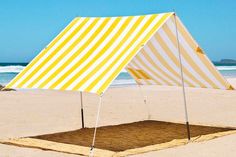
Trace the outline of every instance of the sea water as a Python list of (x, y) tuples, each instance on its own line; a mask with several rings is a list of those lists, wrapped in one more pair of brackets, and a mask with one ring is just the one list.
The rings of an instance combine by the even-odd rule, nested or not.
[[(25, 63), (0, 63), (0, 84), (5, 85), (11, 81), (20, 71), (22, 71), (27, 64)], [(122, 86), (135, 84), (135, 81), (124, 69), (112, 83), (112, 86)], [(234, 66), (226, 66), (222, 65), (220, 66), (216, 66), (217, 68), (223, 76), (227, 78), (231, 78), (236, 77), (236, 65)]]

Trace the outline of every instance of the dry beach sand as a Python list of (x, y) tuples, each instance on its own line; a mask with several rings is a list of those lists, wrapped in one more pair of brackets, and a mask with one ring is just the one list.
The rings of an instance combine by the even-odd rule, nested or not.
[[(0, 109), (0, 139), (6, 139), (16, 137), (26, 137), (75, 130), (81, 128), (80, 111), (80, 95), (76, 92), (68, 92), (38, 90), (36, 91), (26, 90), (24, 91), (0, 92), (0, 98), (1, 102)], [(140, 90), (136, 85), (131, 87), (115, 88), (110, 88), (104, 95), (99, 126), (115, 125), (127, 123), (131, 123), (150, 119), (151, 120), (184, 123), (184, 112), (181, 88), (175, 87), (170, 87), (150, 86), (144, 87)], [(189, 113), (189, 119), (191, 124), (199, 124), (211, 126), (228, 127), (236, 127), (236, 91), (228, 91), (208, 89), (199, 89), (187, 88), (187, 97)], [(236, 151), (235, 147), (236, 143), (236, 134), (222, 137), (212, 140), (199, 143), (192, 143), (182, 146), (144, 154), (134, 155), (137, 156), (182, 156), (186, 153), (188, 157), (194, 156), (236, 156)], [(31, 156), (59, 157), (66, 156), (64, 157), (79, 156), (51, 151), (44, 151), (39, 149), (27, 148), (6, 145), (0, 144), (0, 157)], [(98, 103), (98, 96), (91, 94), (84, 94), (85, 122), (86, 127), (94, 127), (95, 119)], [(236, 79), (229, 79), (229, 80), (236, 88)], [(147, 105), (144, 104), (143, 99), (147, 94)]]

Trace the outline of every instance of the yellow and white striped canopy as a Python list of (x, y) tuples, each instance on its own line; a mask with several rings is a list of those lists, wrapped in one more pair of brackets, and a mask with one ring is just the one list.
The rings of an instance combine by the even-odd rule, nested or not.
[[(137, 83), (142, 84), (152, 84), (176, 86), (181, 85), (180, 68), (178, 57), (176, 34), (176, 29), (174, 19), (174, 13), (159, 14), (140, 16), (87, 18), (83, 17), (76, 18), (37, 56), (31, 61), (29, 65), (12, 80), (7, 86), (9, 88), (33, 88), (48, 89), (69, 90), (84, 91), (99, 94), (103, 93), (117, 76), (124, 68), (133, 76)], [(184, 79), (186, 86), (195, 87), (226, 89), (232, 89), (232, 87), (220, 74), (188, 32), (177, 17), (177, 24), (181, 54), (183, 66)]]

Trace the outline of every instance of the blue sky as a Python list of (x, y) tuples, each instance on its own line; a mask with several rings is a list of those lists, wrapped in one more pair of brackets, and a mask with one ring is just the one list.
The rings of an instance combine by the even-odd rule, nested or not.
[(174, 9), (183, 22), (210, 58), (212, 60), (218, 60), (222, 58), (229, 58), (236, 59), (236, 4), (236, 0), (37, 0), (0, 0), (0, 62), (28, 62), (36, 55), (76, 16), (110, 16), (133, 15), (149, 14), (154, 13), (170, 12)]

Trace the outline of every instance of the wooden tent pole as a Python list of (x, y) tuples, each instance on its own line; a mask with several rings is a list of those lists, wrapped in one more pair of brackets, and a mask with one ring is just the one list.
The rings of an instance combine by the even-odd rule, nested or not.
[(82, 92), (80, 92), (81, 104), (81, 116), (82, 124), (82, 128), (86, 127), (84, 125), (84, 118), (83, 105), (83, 101)]
[(176, 35), (177, 45), (179, 57), (180, 69), (181, 76), (182, 86), (183, 95), (184, 105), (185, 115), (186, 123), (187, 131), (188, 139), (190, 142), (191, 137), (190, 132), (190, 128), (189, 124), (188, 115), (187, 103), (186, 98), (185, 85), (183, 71), (182, 59), (180, 49), (179, 39), (178, 30), (176, 17), (176, 13), (174, 13), (174, 18), (176, 31)]

